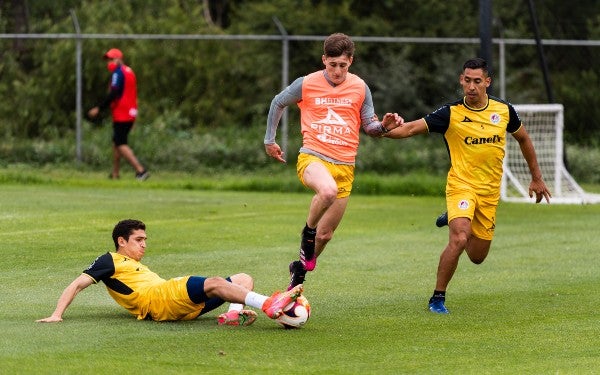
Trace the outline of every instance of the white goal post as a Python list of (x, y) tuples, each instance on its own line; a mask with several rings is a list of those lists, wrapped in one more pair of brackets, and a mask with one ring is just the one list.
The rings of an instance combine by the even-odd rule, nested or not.
[[(600, 203), (600, 195), (587, 193), (582, 189), (569, 173), (565, 166), (563, 156), (563, 104), (522, 104), (514, 106), (528, 132), (536, 150), (537, 158), (545, 181), (552, 195), (551, 203), (579, 204)], [(502, 201), (519, 202), (535, 202), (535, 199), (530, 198), (528, 191), (531, 175), (521, 152), (517, 141), (511, 136), (507, 134), (506, 147), (506, 153), (504, 161), (504, 171), (501, 188), (501, 197)]]

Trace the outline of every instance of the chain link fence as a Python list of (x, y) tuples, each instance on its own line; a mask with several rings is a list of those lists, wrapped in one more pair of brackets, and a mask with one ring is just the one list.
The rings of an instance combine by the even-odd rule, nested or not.
[[(276, 22), (281, 35), (194, 35), (144, 34), (80, 34), (76, 17), (73, 17), (75, 33), (49, 34), (0, 34), (0, 40), (75, 40), (75, 47), (73, 51), (75, 83), (73, 90), (76, 99), (72, 107), (75, 113), (76, 153), (77, 161), (82, 159), (82, 75), (84, 60), (82, 54), (83, 44), (90, 41), (108, 40), (119, 41), (134, 41), (138, 43), (157, 41), (171, 41), (175, 43), (201, 43), (205, 41), (233, 41), (249, 43), (256, 42), (276, 43), (281, 48), (273, 48), (273, 53), (281, 54), (281, 88), (287, 87), (290, 80), (290, 55), (304, 43), (320, 45), (326, 36), (320, 35), (289, 35), (281, 25)], [(523, 66), (522, 56), (531, 56), (531, 50), (536, 50), (536, 41), (532, 39), (515, 39), (493, 38), (495, 78), (493, 88), (495, 95), (505, 99), (508, 95), (512, 103), (533, 103), (545, 101), (541, 81), (541, 70), (522, 72), (518, 75), (509, 74)], [(351, 37), (363, 51), (370, 46), (384, 44), (402, 46), (410, 46), (414, 49), (439, 49), (440, 65), (454, 64), (458, 69), (465, 58), (475, 53), (481, 42), (479, 38), (432, 38), (398, 37), (355, 36)], [(598, 71), (599, 62), (598, 55), (600, 40), (564, 40), (542, 39), (543, 49), (551, 55), (550, 66), (550, 78), (552, 78), (553, 66), (566, 66), (586, 61)], [(384, 101), (386, 97), (385, 88), (387, 78), (373, 76), (374, 85), (380, 87), (379, 93), (374, 92), (374, 99)], [(288, 143), (288, 120), (286, 111), (280, 129), (282, 148), (287, 151)], [(517, 86), (514, 82), (524, 80), (536, 81), (534, 94), (526, 90), (516, 91), (511, 88)], [(442, 76), (436, 79), (445, 81), (447, 85), (456, 86), (457, 76)], [(411, 103), (408, 98), (404, 105), (408, 108), (424, 108), (422, 103)], [(445, 90), (440, 90), (445, 93), (432, 101), (441, 103), (446, 99), (451, 99)], [(409, 88), (403, 87), (414, 99), (422, 93), (411, 93)], [(393, 67), (391, 74), (403, 74), (400, 68)], [(366, 59), (362, 54), (358, 52), (359, 58)], [(368, 73), (365, 79), (371, 84)], [(578, 112), (584, 108), (572, 108)], [(579, 77), (573, 77), (573, 82), (577, 81)], [(438, 72), (431, 72), (434, 77)]]

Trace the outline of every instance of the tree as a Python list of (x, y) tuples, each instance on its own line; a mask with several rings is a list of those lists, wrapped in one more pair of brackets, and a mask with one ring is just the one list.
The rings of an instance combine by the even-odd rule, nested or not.
[[(355, 36), (478, 37), (478, 5), (471, 0), (383, 0), (375, 3), (356, 0), (251, 0), (176, 0), (85, 0), (39, 1), (11, 0), (0, 3), (0, 29), (4, 32), (73, 33), (69, 9), (75, 10), (84, 33), (205, 34), (245, 34), (280, 35), (272, 18), (277, 17), (290, 35), (325, 35), (339, 31)], [(205, 128), (230, 126), (242, 129), (264, 121), (271, 98), (281, 87), (281, 41), (208, 41), (85, 39), (83, 43), (84, 105), (91, 106), (103, 96), (108, 77), (101, 55), (107, 48), (120, 47), (138, 76), (140, 97), (140, 123), (166, 121), (177, 131), (193, 132)], [(75, 93), (75, 44), (73, 40), (49, 40), (1, 39), (0, 44), (0, 96), (0, 116), (5, 134), (23, 137), (52, 137), (73, 132)], [(369, 82), (378, 111), (398, 110), (408, 118), (417, 117), (456, 97), (459, 68), (463, 61), (477, 53), (477, 45), (369, 43), (357, 42), (357, 53), (353, 70)], [(581, 48), (545, 46), (556, 98), (565, 105), (568, 140), (586, 143), (600, 138), (599, 68), (598, 47)], [(542, 38), (555, 39), (596, 39), (600, 37), (600, 18), (595, 0), (584, 0), (566, 3), (560, 0), (537, 1)], [(544, 88), (534, 46), (507, 46), (507, 94), (513, 103), (544, 102)], [(494, 37), (532, 38), (525, 1), (495, 0), (493, 12), (495, 19)], [(322, 40), (290, 42), (290, 77), (298, 77), (321, 68)]]

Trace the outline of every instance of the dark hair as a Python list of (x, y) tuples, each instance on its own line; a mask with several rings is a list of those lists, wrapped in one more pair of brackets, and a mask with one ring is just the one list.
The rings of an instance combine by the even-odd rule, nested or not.
[(134, 230), (145, 230), (146, 228), (145, 224), (141, 221), (132, 219), (128, 219), (120, 221), (116, 224), (113, 230), (112, 235), (113, 240), (115, 245), (115, 249), (118, 249), (118, 238), (121, 237), (128, 241), (129, 237)]
[(342, 33), (334, 33), (327, 37), (324, 43), (323, 49), (325, 57), (338, 57), (344, 55), (349, 58), (354, 55), (354, 44), (350, 37)]
[(471, 69), (482, 69), (485, 75), (490, 75), (490, 73), (488, 70), (488, 65), (486, 61), (482, 58), (471, 58), (464, 63), (463, 68), (463, 73), (466, 68)]

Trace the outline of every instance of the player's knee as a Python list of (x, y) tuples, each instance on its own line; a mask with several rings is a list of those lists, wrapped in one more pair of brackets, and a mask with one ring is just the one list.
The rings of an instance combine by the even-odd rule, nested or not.
[(455, 236), (451, 236), (450, 240), (450, 244), (451, 244), (453, 248), (458, 249), (461, 251), (466, 248), (467, 243), (468, 241), (466, 236), (460, 234)]
[(204, 280), (204, 291), (206, 295), (210, 297), (214, 296), (215, 291), (219, 290), (222, 286), (228, 283), (228, 281), (221, 277), (209, 277)]
[(335, 201), (336, 200), (338, 191), (337, 192), (337, 187), (333, 186), (321, 190), (318, 194), (320, 200), (327, 206), (331, 206)]
[(249, 275), (245, 273), (239, 273), (234, 275), (233, 275), (229, 278), (231, 279), (232, 283), (240, 285), (244, 287), (249, 290), (253, 290), (254, 282), (253, 278)]

